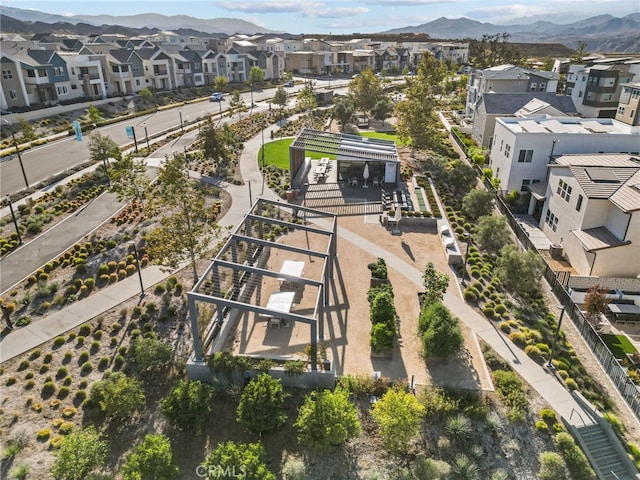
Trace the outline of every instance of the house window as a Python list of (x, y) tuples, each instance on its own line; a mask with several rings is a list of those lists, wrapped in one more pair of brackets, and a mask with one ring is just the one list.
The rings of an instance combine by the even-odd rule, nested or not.
[(522, 182), (520, 190), (522, 192), (526, 192), (527, 190), (527, 186), (531, 184), (532, 182), (531, 180), (527, 179), (523, 180), (522, 181)]
[(576, 211), (580, 212), (582, 204), (583, 200), (583, 196), (582, 195), (578, 195), (576, 207)]
[(136, 79), (136, 86), (138, 86), (139, 88), (140, 84), (140, 80), (138, 79)]
[(558, 222), (558, 218), (549, 210), (547, 210), (545, 219), (545, 223), (555, 232), (557, 229)]
[(558, 186), (557, 190), (557, 194), (566, 201), (569, 203), (572, 190), (572, 187), (562, 180), (560, 180)]
[(629, 118), (633, 118), (635, 111), (636, 110), (631, 110), (630, 115), (629, 113)]
[(4, 80), (8, 80), (13, 78), (13, 74), (12, 71), (8, 70), (2, 70), (2, 77)]
[(508, 159), (510, 157), (510, 153), (511, 147), (508, 143), (506, 146), (505, 144), (505, 155)]
[(581, 90), (580, 89), (578, 97), (581, 98), (582, 98), (583, 95), (583, 91)]
[(608, 93), (610, 94), (604, 94), (602, 100), (605, 101), (610, 101), (612, 98), (612, 94)]
[(17, 100), (17, 94), (16, 90), (11, 89), (10, 91), (9, 89), (10, 98), (15, 100), (16, 98)]
[(568, 87), (567, 90), (567, 94), (569, 97), (572, 93), (573, 89), (572, 87)]
[(519, 151), (519, 155), (518, 162), (521, 163), (531, 163), (532, 161), (533, 150), (521, 150)]
[(537, 88), (537, 84), (538, 83), (534, 82), (530, 84), (530, 91), (535, 92)]
[(547, 91), (546, 90), (546, 83), (540, 83), (539, 90), (541, 92)]
[(68, 89), (66, 85), (61, 85), (63, 86), (57, 86), (57, 92), (59, 96), (67, 95), (68, 93)]
[(63, 68), (61, 67), (54, 67), (53, 71), (53, 75), (56, 76), (63, 76), (64, 74)]
[(132, 71), (134, 72), (138, 72), (140, 71), (139, 66), (138, 64), (133, 64), (132, 67)]
[(504, 142), (505, 141), (501, 140), (499, 151), (502, 152)]
[(618, 109), (618, 114), (623, 115), (625, 112), (625, 107), (623, 106), (619, 106)]
[(119, 67), (117, 65), (113, 65), (112, 68), (112, 72), (115, 73), (119, 73)]
[(30, 78), (34, 78), (36, 77), (36, 73), (35, 70), (27, 70), (27, 76)]

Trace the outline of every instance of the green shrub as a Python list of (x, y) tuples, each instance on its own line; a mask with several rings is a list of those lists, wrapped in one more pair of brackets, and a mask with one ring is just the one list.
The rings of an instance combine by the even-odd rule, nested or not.
[(380, 352), (393, 349), (395, 341), (395, 322), (393, 323), (377, 323), (373, 325), (371, 330), (370, 345), (374, 352)]
[(545, 359), (542, 353), (539, 349), (539, 348), (533, 345), (527, 345), (524, 350), (527, 355), (536, 362), (538, 363), (542, 363)]
[(87, 323), (84, 323), (79, 327), (78, 334), (79, 335), (86, 337), (90, 335), (91, 331), (91, 325)]
[(371, 263), (367, 266), (371, 273), (372, 278), (381, 279), (387, 279), (387, 266), (385, 260), (382, 258), (378, 258), (376, 261)]
[(474, 291), (474, 289), (468, 288), (464, 291), (464, 300), (470, 303), (477, 303), (478, 300), (477, 291)]
[(88, 362), (83, 363), (81, 367), (81, 372), (84, 374), (90, 373), (93, 369), (93, 364), (92, 366), (91, 362), (87, 361)]
[(526, 347), (527, 345), (527, 339), (526, 335), (521, 332), (512, 332), (509, 336), (509, 338), (513, 343), (522, 348)]
[(585, 455), (582, 451), (576, 444), (572, 436), (568, 433), (560, 432), (554, 438), (554, 442), (558, 451), (564, 460), (572, 478), (583, 480), (595, 480), (596, 476)]
[(46, 398), (54, 394), (56, 390), (56, 384), (52, 381), (46, 381), (42, 388), (42, 396)]

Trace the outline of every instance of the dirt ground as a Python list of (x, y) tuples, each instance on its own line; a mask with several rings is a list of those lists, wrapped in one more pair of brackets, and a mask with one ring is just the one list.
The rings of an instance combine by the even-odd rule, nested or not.
[[(337, 244), (338, 262), (330, 292), (330, 305), (326, 310), (325, 341), (328, 348), (327, 354), (335, 368), (337, 375), (378, 373), (392, 379), (414, 380), (415, 385), (434, 384), (461, 388), (491, 390), (492, 385), (475, 335), (461, 323), (465, 340), (465, 350), (460, 356), (449, 361), (426, 362), (420, 355), (421, 345), (416, 333), (419, 313), (418, 293), (422, 291), (421, 285), (414, 284), (400, 271), (389, 268), (389, 278), (394, 290), (395, 304), (399, 320), (399, 338), (391, 359), (372, 357), (369, 342), (371, 326), (367, 297), (370, 275), (367, 265), (377, 258), (361, 247), (338, 235)], [(436, 268), (450, 275), (450, 291), (457, 293), (456, 279), (447, 263), (442, 244), (435, 229), (426, 227), (405, 228), (401, 235), (394, 235), (383, 227), (374, 215), (353, 215), (338, 217), (338, 230), (344, 229), (373, 243), (422, 272), (428, 262), (433, 262)], [(234, 352), (255, 355), (265, 354), (278, 357), (305, 359), (304, 348), (310, 341), (309, 325), (298, 323), (279, 328), (268, 327), (266, 320), (252, 313), (246, 313), (241, 319), (232, 343)], [(303, 277), (320, 280), (322, 262), (309, 256), (273, 250), (268, 263), (268, 270), (279, 271), (284, 259), (305, 262)], [(275, 278), (265, 278), (251, 300), (257, 305), (265, 306), (271, 293), (280, 289)], [(292, 312), (308, 315), (314, 309), (317, 290), (306, 287), (303, 297), (295, 303)], [(306, 247), (305, 232), (297, 231), (286, 235), (279, 242)], [(326, 252), (326, 240), (320, 236), (309, 235), (309, 249)]]

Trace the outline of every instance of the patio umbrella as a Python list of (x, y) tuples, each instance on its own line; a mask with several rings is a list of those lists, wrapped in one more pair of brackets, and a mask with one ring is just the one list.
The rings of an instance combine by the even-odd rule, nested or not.
[(363, 187), (363, 188), (367, 188), (367, 181), (369, 177), (369, 167), (368, 163), (369, 162), (365, 163), (363, 174), (363, 177), (365, 181)]

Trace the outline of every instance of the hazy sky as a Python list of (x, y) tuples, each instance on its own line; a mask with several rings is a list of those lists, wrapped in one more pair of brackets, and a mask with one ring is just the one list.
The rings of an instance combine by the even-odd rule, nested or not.
[(485, 22), (508, 23), (511, 19), (525, 16), (552, 15), (546, 19), (559, 23), (568, 23), (595, 15), (607, 13), (618, 17), (639, 11), (639, 0), (589, 0), (585, 1), (569, 0), (522, 0), (517, 3), (501, 0), (470, 1), (466, 0), (220, 0), (204, 1), (176, 0), (172, 1), (142, 0), (86, 0), (82, 1), (66, 0), (1, 0), (3, 5), (62, 15), (130, 15), (144, 13), (158, 13), (166, 15), (187, 15), (202, 19), (226, 17), (243, 19), (268, 29), (296, 33), (330, 33), (375, 32), (425, 23), (440, 17), (456, 18), (466, 17)]

